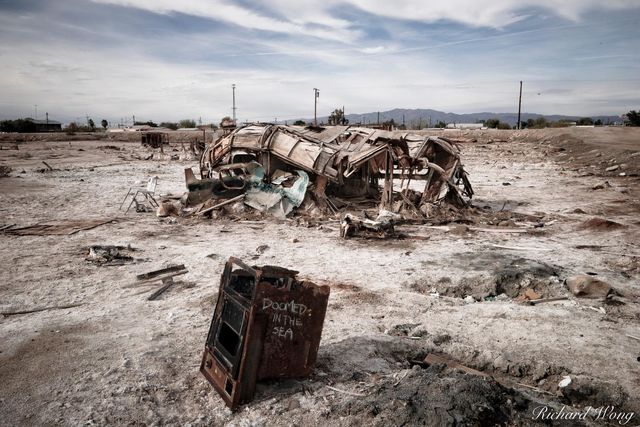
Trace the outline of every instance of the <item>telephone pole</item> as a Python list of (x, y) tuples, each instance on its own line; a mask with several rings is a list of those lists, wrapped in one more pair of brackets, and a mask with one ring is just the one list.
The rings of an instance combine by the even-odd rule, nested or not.
[(521, 128), (521, 111), (522, 91), (522, 81), (520, 81), (519, 103), (518, 108), (518, 116), (517, 129), (520, 130)]
[(232, 105), (233, 119), (234, 127), (236, 124), (236, 108), (235, 91), (236, 85), (234, 84), (232, 84), (232, 97), (233, 103)]
[(319, 96), (319, 89), (315, 88), (314, 89), (314, 126), (317, 126), (317, 100)]

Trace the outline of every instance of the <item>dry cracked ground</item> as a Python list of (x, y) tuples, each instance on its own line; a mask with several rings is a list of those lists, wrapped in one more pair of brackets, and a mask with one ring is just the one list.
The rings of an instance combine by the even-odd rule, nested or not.
[[(158, 175), (160, 193), (183, 193), (183, 168), (197, 165), (176, 144), (178, 159), (141, 160), (150, 154), (133, 142), (103, 141), (12, 142), (5, 134), (0, 153), (0, 165), (13, 168), (8, 177), (0, 178), (0, 226), (24, 226), (53, 220), (115, 218), (119, 221), (69, 235), (16, 235), (0, 232), (0, 325), (0, 425), (528, 425), (542, 423), (565, 425), (566, 421), (535, 419), (539, 409), (584, 413), (586, 408), (614, 407), (617, 413), (635, 414), (626, 426), (640, 423), (640, 296), (639, 197), (640, 132), (633, 129), (569, 129), (449, 134), (471, 142), (462, 143), (463, 158), (476, 192), (472, 210), (455, 215), (454, 222), (398, 226), (405, 238), (386, 240), (339, 240), (339, 221), (261, 220), (158, 219), (153, 213), (119, 212), (119, 205), (132, 183)], [(261, 382), (254, 401), (232, 414), (198, 371), (224, 261), (232, 255), (256, 265), (272, 264), (294, 269), (312, 281), (332, 287), (315, 373), (309, 379)], [(155, 302), (146, 299), (155, 288), (134, 286), (136, 275), (172, 264), (184, 264), (189, 271)], [(562, 282), (575, 274), (590, 274), (612, 285), (616, 296), (605, 301), (573, 297)], [(120, 265), (99, 265), (85, 260), (89, 245), (131, 245), (133, 260)], [(435, 363), (428, 367), (415, 363), (429, 353), (439, 353), (489, 375), (481, 377)], [(569, 298), (535, 305), (523, 304), (521, 295), (530, 288), (544, 298)], [(624, 420), (598, 418), (594, 412), (571, 424), (620, 425)], [(62, 306), (73, 306), (21, 314), (15, 312)], [(561, 389), (558, 384), (568, 376), (572, 383)]]

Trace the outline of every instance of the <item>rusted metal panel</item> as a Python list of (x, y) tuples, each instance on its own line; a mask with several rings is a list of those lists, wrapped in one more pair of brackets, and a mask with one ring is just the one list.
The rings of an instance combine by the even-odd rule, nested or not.
[(234, 148), (241, 148), (253, 150), (260, 150), (262, 139), (265, 134), (270, 128), (267, 126), (247, 126), (232, 134), (231, 142)]
[(271, 137), (269, 143), (269, 150), (276, 156), (302, 169), (312, 173), (317, 173), (328, 176), (331, 180), (337, 178), (337, 171), (328, 166), (328, 162), (323, 158), (328, 154), (331, 157), (335, 151), (334, 149), (321, 145), (298, 136), (292, 135), (288, 133), (277, 131)]
[(236, 258), (229, 258), (221, 279), (218, 299), (206, 343), (200, 370), (232, 409), (252, 399), (256, 381), (271, 378), (291, 378), (308, 376), (312, 371), (317, 355), (330, 290), (328, 286), (319, 286), (307, 281), (298, 281), (296, 277), (297, 272), (274, 266), (250, 267)]

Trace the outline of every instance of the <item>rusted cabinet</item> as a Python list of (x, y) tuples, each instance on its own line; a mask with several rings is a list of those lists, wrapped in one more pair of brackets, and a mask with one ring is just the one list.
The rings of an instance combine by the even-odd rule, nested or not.
[(311, 374), (317, 355), (329, 294), (329, 287), (316, 285), (310, 282), (296, 280), (297, 272), (274, 266), (250, 267), (236, 258), (230, 258), (227, 262), (221, 279), (218, 298), (206, 343), (200, 370), (232, 409), (251, 400), (255, 392), (256, 382), (263, 379), (304, 377)]

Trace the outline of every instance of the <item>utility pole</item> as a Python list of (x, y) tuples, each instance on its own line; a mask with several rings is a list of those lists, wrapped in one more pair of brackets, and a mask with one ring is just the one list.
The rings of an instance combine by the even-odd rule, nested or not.
[(236, 124), (236, 108), (235, 91), (236, 85), (234, 84), (232, 84), (232, 98), (233, 103), (232, 105), (233, 119), (234, 127)]
[(403, 113), (402, 118), (402, 125), (404, 129), (405, 127), (405, 116)]
[[(49, 121), (48, 116), (48, 112), (46, 112), (46, 123), (48, 127)], [(48, 131), (48, 128), (47, 129)]]
[(314, 126), (318, 127), (317, 126), (317, 100), (319, 96), (319, 89), (315, 88), (314, 89)]
[(133, 119), (132, 126), (134, 126), (136, 122), (135, 118), (135, 115), (132, 115), (132, 121)]
[(380, 113), (378, 110), (377, 115), (377, 123), (379, 126), (380, 122)]
[(522, 81), (520, 81), (520, 90), (519, 97), (518, 114), (518, 118), (517, 129), (520, 130), (521, 128), (521, 111), (522, 91)]

